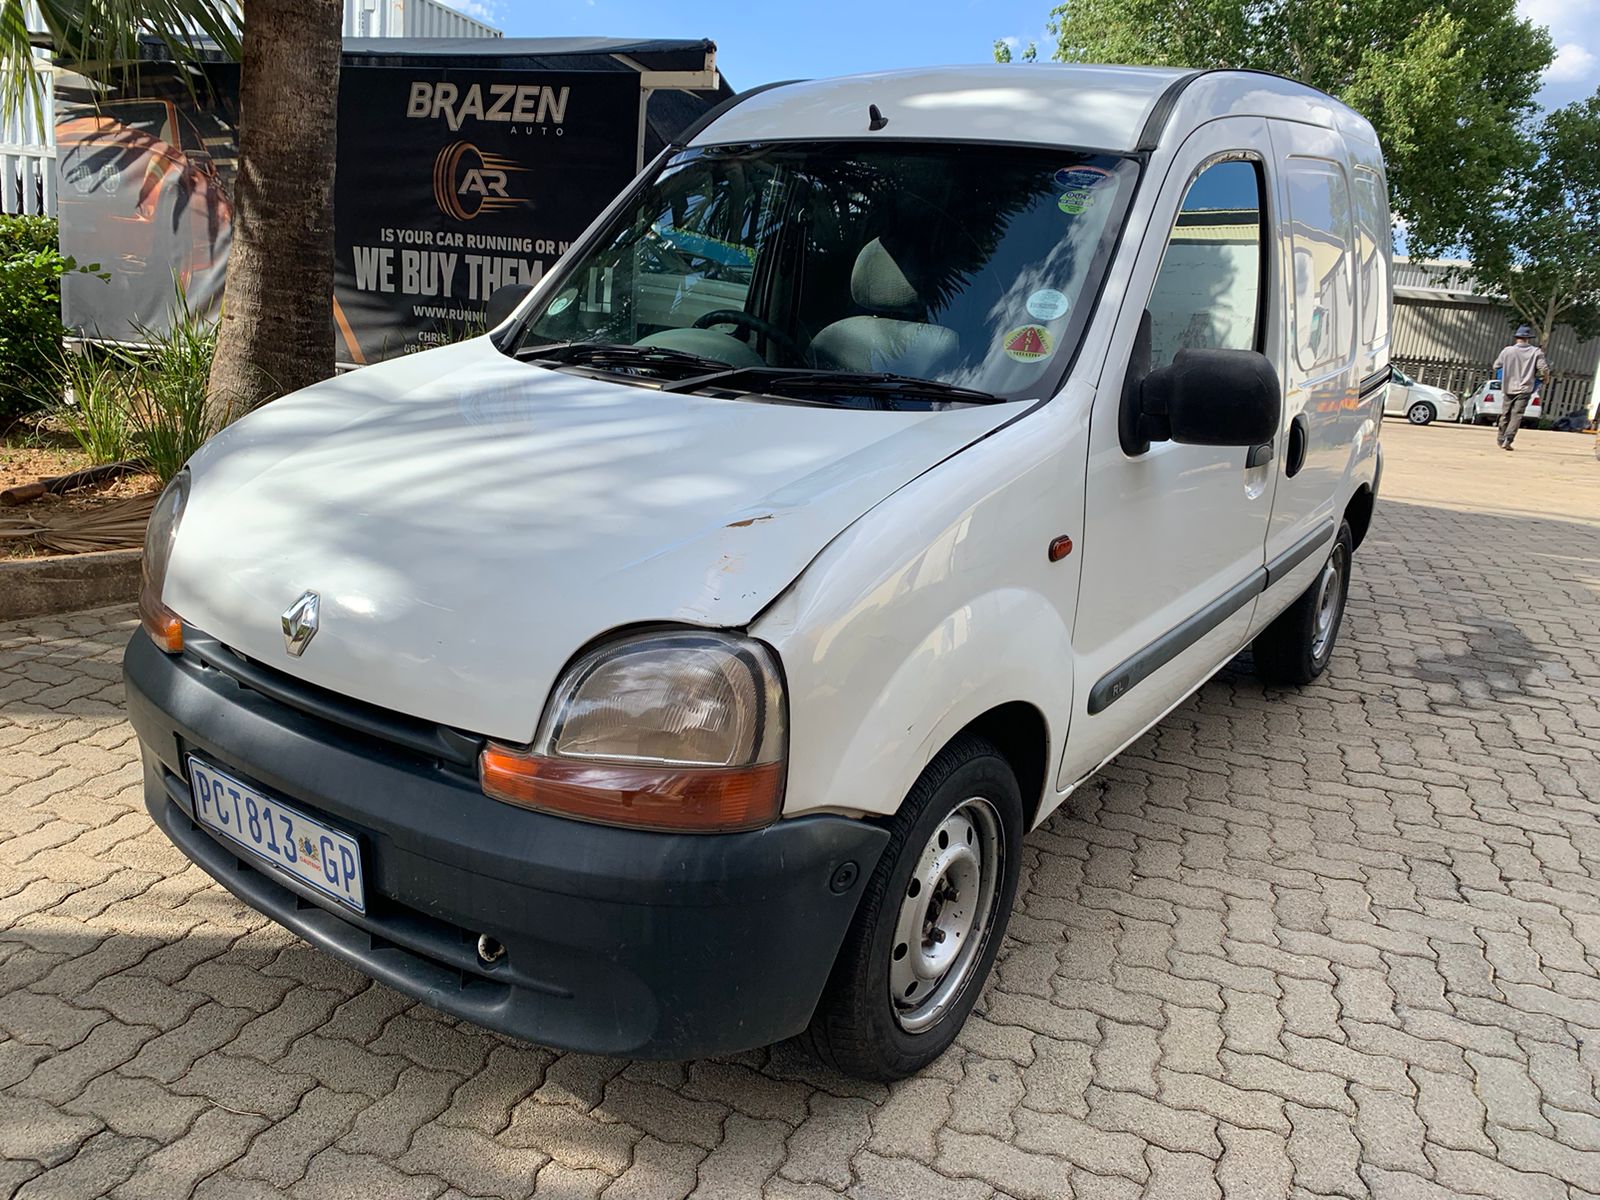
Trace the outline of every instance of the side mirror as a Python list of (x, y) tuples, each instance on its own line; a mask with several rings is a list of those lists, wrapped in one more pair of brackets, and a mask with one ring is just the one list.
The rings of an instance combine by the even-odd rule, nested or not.
[(509, 284), (496, 289), (488, 298), (485, 311), (485, 320), (487, 328), (494, 329), (508, 320), (519, 305), (532, 291), (531, 285), (523, 284)]
[(1124, 439), (1124, 449), (1133, 454), (1144, 453), (1152, 442), (1167, 441), (1197, 445), (1254, 447), (1275, 440), (1282, 419), (1282, 391), (1274, 367), (1262, 353), (1241, 350), (1187, 349), (1178, 351), (1172, 365), (1151, 371), (1125, 393), (1124, 406), (1135, 410), (1126, 414), (1122, 425), (1134, 435)]

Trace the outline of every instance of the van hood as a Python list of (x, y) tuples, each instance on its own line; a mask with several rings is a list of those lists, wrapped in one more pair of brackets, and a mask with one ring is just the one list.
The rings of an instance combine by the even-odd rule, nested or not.
[[(267, 405), (211, 440), (192, 460), (192, 488), (170, 561), (162, 598), (189, 623), (258, 662), (336, 692), (430, 721), (514, 741), (530, 741), (551, 686), (574, 652), (609, 630), (646, 621), (733, 628), (749, 624), (841, 530), (898, 488), (1023, 410), (1021, 402), (935, 412), (891, 413), (706, 398), (589, 378), (519, 363), (481, 338), (353, 372)], [(287, 653), (280, 616), (308, 589), (320, 595), (320, 629), (299, 659)]]

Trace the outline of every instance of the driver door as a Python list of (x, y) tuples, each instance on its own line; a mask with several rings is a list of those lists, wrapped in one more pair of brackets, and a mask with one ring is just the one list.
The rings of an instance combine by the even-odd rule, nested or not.
[(1232, 117), (1206, 124), (1186, 141), (1165, 177), (1117, 321), (1091, 415), (1082, 575), (1073, 635), (1080, 689), (1058, 782), (1064, 787), (1085, 776), (1178, 702), (1243, 647), (1264, 576), (1264, 545), (1273, 499), (1277, 442), (1252, 449), (1157, 442), (1142, 454), (1126, 454), (1119, 438), (1118, 415), (1141, 321), (1150, 312), (1151, 368), (1167, 366), (1182, 347), (1263, 351), (1282, 374), (1281, 313), (1271, 282), (1270, 141), (1264, 120)]

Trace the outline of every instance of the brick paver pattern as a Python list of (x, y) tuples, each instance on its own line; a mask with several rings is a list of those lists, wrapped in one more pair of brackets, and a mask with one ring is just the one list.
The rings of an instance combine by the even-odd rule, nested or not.
[(791, 1045), (714, 1061), (661, 1065), (558, 1053), (491, 1035), (377, 986), (246, 909), (166, 843), (143, 811), (135, 743), (120, 709), (119, 659), (133, 616), (122, 608), (0, 628), (0, 1196), (97, 1197), (646, 1197), (1185, 1197), (1582, 1197), (1600, 1194), (1600, 638), (1600, 471), (1587, 438), (1529, 432), (1508, 457), (1480, 430), (1389, 425), (1384, 503), (1360, 554), (1341, 646), (1325, 679), (1299, 692), (1266, 690), (1236, 663), (1134, 746), (1027, 840), (1023, 882), (998, 968), (959, 1044), (920, 1078), (889, 1088), (835, 1078)]

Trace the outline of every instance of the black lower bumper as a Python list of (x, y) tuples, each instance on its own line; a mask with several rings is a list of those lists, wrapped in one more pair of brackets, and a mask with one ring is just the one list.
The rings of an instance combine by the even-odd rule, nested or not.
[[(123, 659), (128, 708), (144, 754), (146, 804), (158, 825), (183, 852), (242, 900), (358, 969), (435, 1007), (496, 1030), (559, 1048), (644, 1057), (681, 1058), (731, 1052), (781, 1040), (806, 1026), (887, 833), (873, 824), (835, 816), (802, 817), (747, 834), (675, 835), (602, 827), (523, 810), (487, 799), (468, 773), (282, 704), (192, 656), (170, 657), (136, 631)], [(361, 845), (368, 912), (348, 911), (207, 832), (193, 820), (186, 759), (191, 753), (353, 835)], [(476, 951), (483, 933), (505, 945), (504, 957), (485, 965)]]

